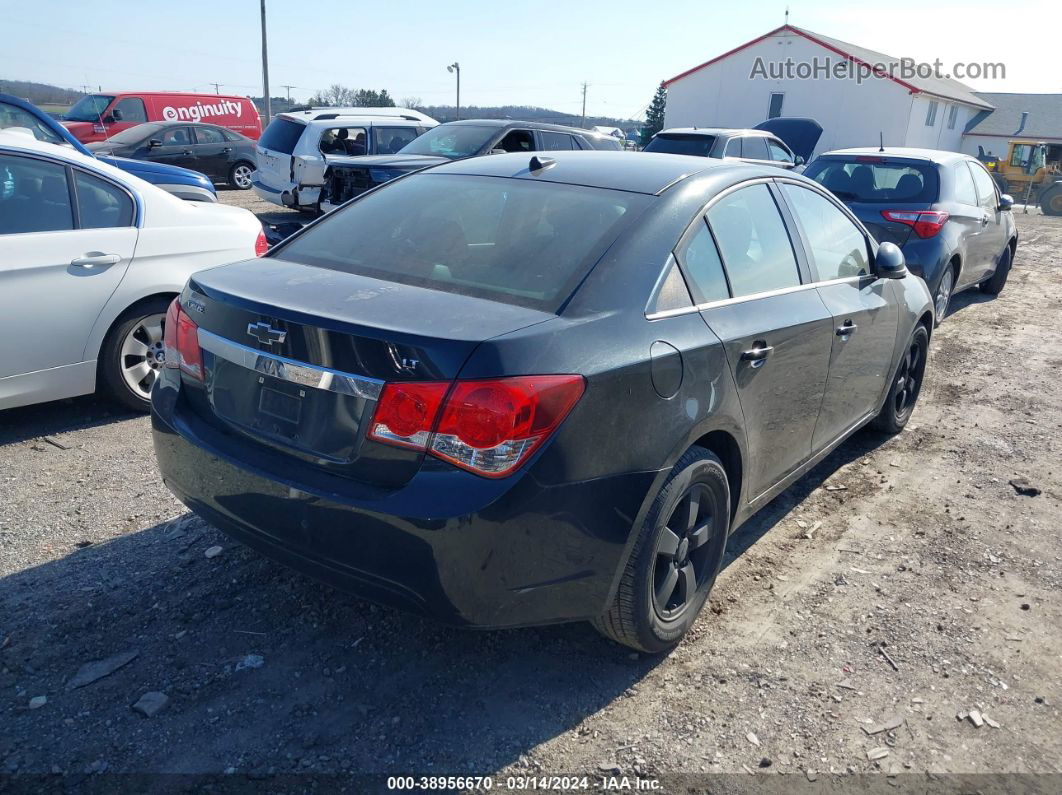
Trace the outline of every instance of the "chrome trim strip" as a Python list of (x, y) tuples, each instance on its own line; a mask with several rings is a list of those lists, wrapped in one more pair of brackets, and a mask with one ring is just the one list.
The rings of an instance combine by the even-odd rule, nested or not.
[(839, 284), (850, 283), (857, 283), (869, 276), (853, 276), (824, 281), (814, 282), (742, 296), (723, 299), (692, 306), (663, 311), (646, 315), (647, 320), (653, 320), (697, 312), (724, 306), (742, 303), (754, 300)]
[(328, 368), (296, 361), (237, 343), (200, 328), (198, 332), (199, 346), (224, 360), (263, 374), (303, 386), (371, 400), (378, 400), (384, 384), (382, 380), (346, 373)]

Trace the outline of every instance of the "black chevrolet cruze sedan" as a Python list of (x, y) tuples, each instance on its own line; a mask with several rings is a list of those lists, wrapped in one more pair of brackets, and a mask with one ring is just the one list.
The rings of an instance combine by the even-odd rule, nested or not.
[(154, 444), (165, 484), (192, 510), (247, 545), (344, 589), (465, 626), (502, 627), (588, 619), (618, 642), (653, 653), (675, 645), (700, 612), (719, 570), (728, 534), (863, 425), (897, 433), (909, 419), (922, 383), (934, 308), (922, 280), (907, 277), (900, 250), (874, 241), (841, 203), (813, 181), (775, 169), (693, 157), (595, 152), (559, 152), (467, 159), (396, 179), (317, 221), (259, 259), (198, 272), (171, 306), (165, 327), (166, 366), (153, 391)]

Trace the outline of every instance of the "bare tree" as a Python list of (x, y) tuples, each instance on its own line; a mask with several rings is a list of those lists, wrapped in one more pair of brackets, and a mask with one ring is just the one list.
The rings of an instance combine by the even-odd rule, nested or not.
[(423, 101), (421, 97), (417, 96), (411, 96), (400, 99), (400, 106), (408, 109), (419, 110), (423, 105)]

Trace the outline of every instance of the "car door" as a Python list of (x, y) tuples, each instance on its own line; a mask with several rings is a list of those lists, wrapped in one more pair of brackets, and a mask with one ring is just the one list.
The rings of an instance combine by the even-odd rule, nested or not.
[(1006, 242), (1006, 232), (1003, 213), (1000, 209), (998, 189), (988, 172), (977, 162), (968, 159), (966, 163), (973, 177), (981, 213), (981, 232), (973, 238), (975, 242), (974, 259), (961, 272), (958, 286), (963, 287), (984, 280), (995, 267), (996, 262)]
[(194, 150), (195, 140), (191, 127), (183, 126), (164, 128), (153, 140), (159, 140), (159, 146), (151, 146), (150, 152), (144, 159), (199, 171), (198, 162)]
[(222, 131), (218, 128), (204, 125), (191, 128), (194, 135), (193, 151), (196, 164), (195, 169), (205, 174), (213, 180), (223, 181), (228, 179), (229, 168), (235, 160), (232, 156), (234, 145), (227, 141)]
[(844, 209), (824, 193), (794, 182), (779, 181), (781, 192), (800, 232), (800, 237), (817, 285), (817, 291), (833, 318), (834, 333), (832, 341), (828, 379), (812, 442), (813, 451), (824, 449), (875, 412), (892, 367), (898, 316), (893, 281), (876, 278), (871, 274), (869, 241), (857, 224)]
[(102, 307), (118, 286), (133, 255), (137, 238), (134, 201), (122, 187), (101, 178), (47, 158), (0, 151), (0, 295), (5, 309), (0, 313), (0, 379), (75, 364), (84, 359), (85, 341)]
[[(815, 289), (806, 286), (810, 274), (798, 261), (792, 239), (768, 181), (761, 180), (724, 193), (709, 208), (706, 215), (710, 236), (703, 237), (703, 247), (696, 259), (687, 252), (684, 267), (706, 323), (723, 343), (737, 389), (746, 427), (749, 454), (748, 477), (750, 500), (760, 496), (808, 460), (812, 452), (812, 439), (826, 384), (833, 333), (833, 319)], [(726, 290), (705, 291), (703, 274), (721, 268), (726, 276)]]

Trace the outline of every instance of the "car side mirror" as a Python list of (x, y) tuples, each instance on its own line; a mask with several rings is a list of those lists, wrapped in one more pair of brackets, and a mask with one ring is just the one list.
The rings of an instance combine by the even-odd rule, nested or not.
[(109, 114), (104, 116), (102, 120), (104, 124), (113, 124), (116, 120), (114, 115)]
[(490, 151), (490, 154), (508, 154), (507, 150), (500, 148), (495, 148)]
[(149, 139), (148, 144), (149, 148), (162, 147), (162, 141), (158, 139)]
[(794, 162), (795, 166), (800, 166), (805, 164), (805, 159), (801, 156), (797, 155)]
[(1008, 211), (1012, 209), (1014, 201), (1011, 195), (1007, 194), (1002, 194), (1000, 197), (998, 209), (1001, 211)]
[(899, 247), (890, 242), (884, 242), (879, 245), (875, 254), (873, 265), (873, 272), (876, 277), (894, 279), (904, 278), (908, 273), (903, 252)]

